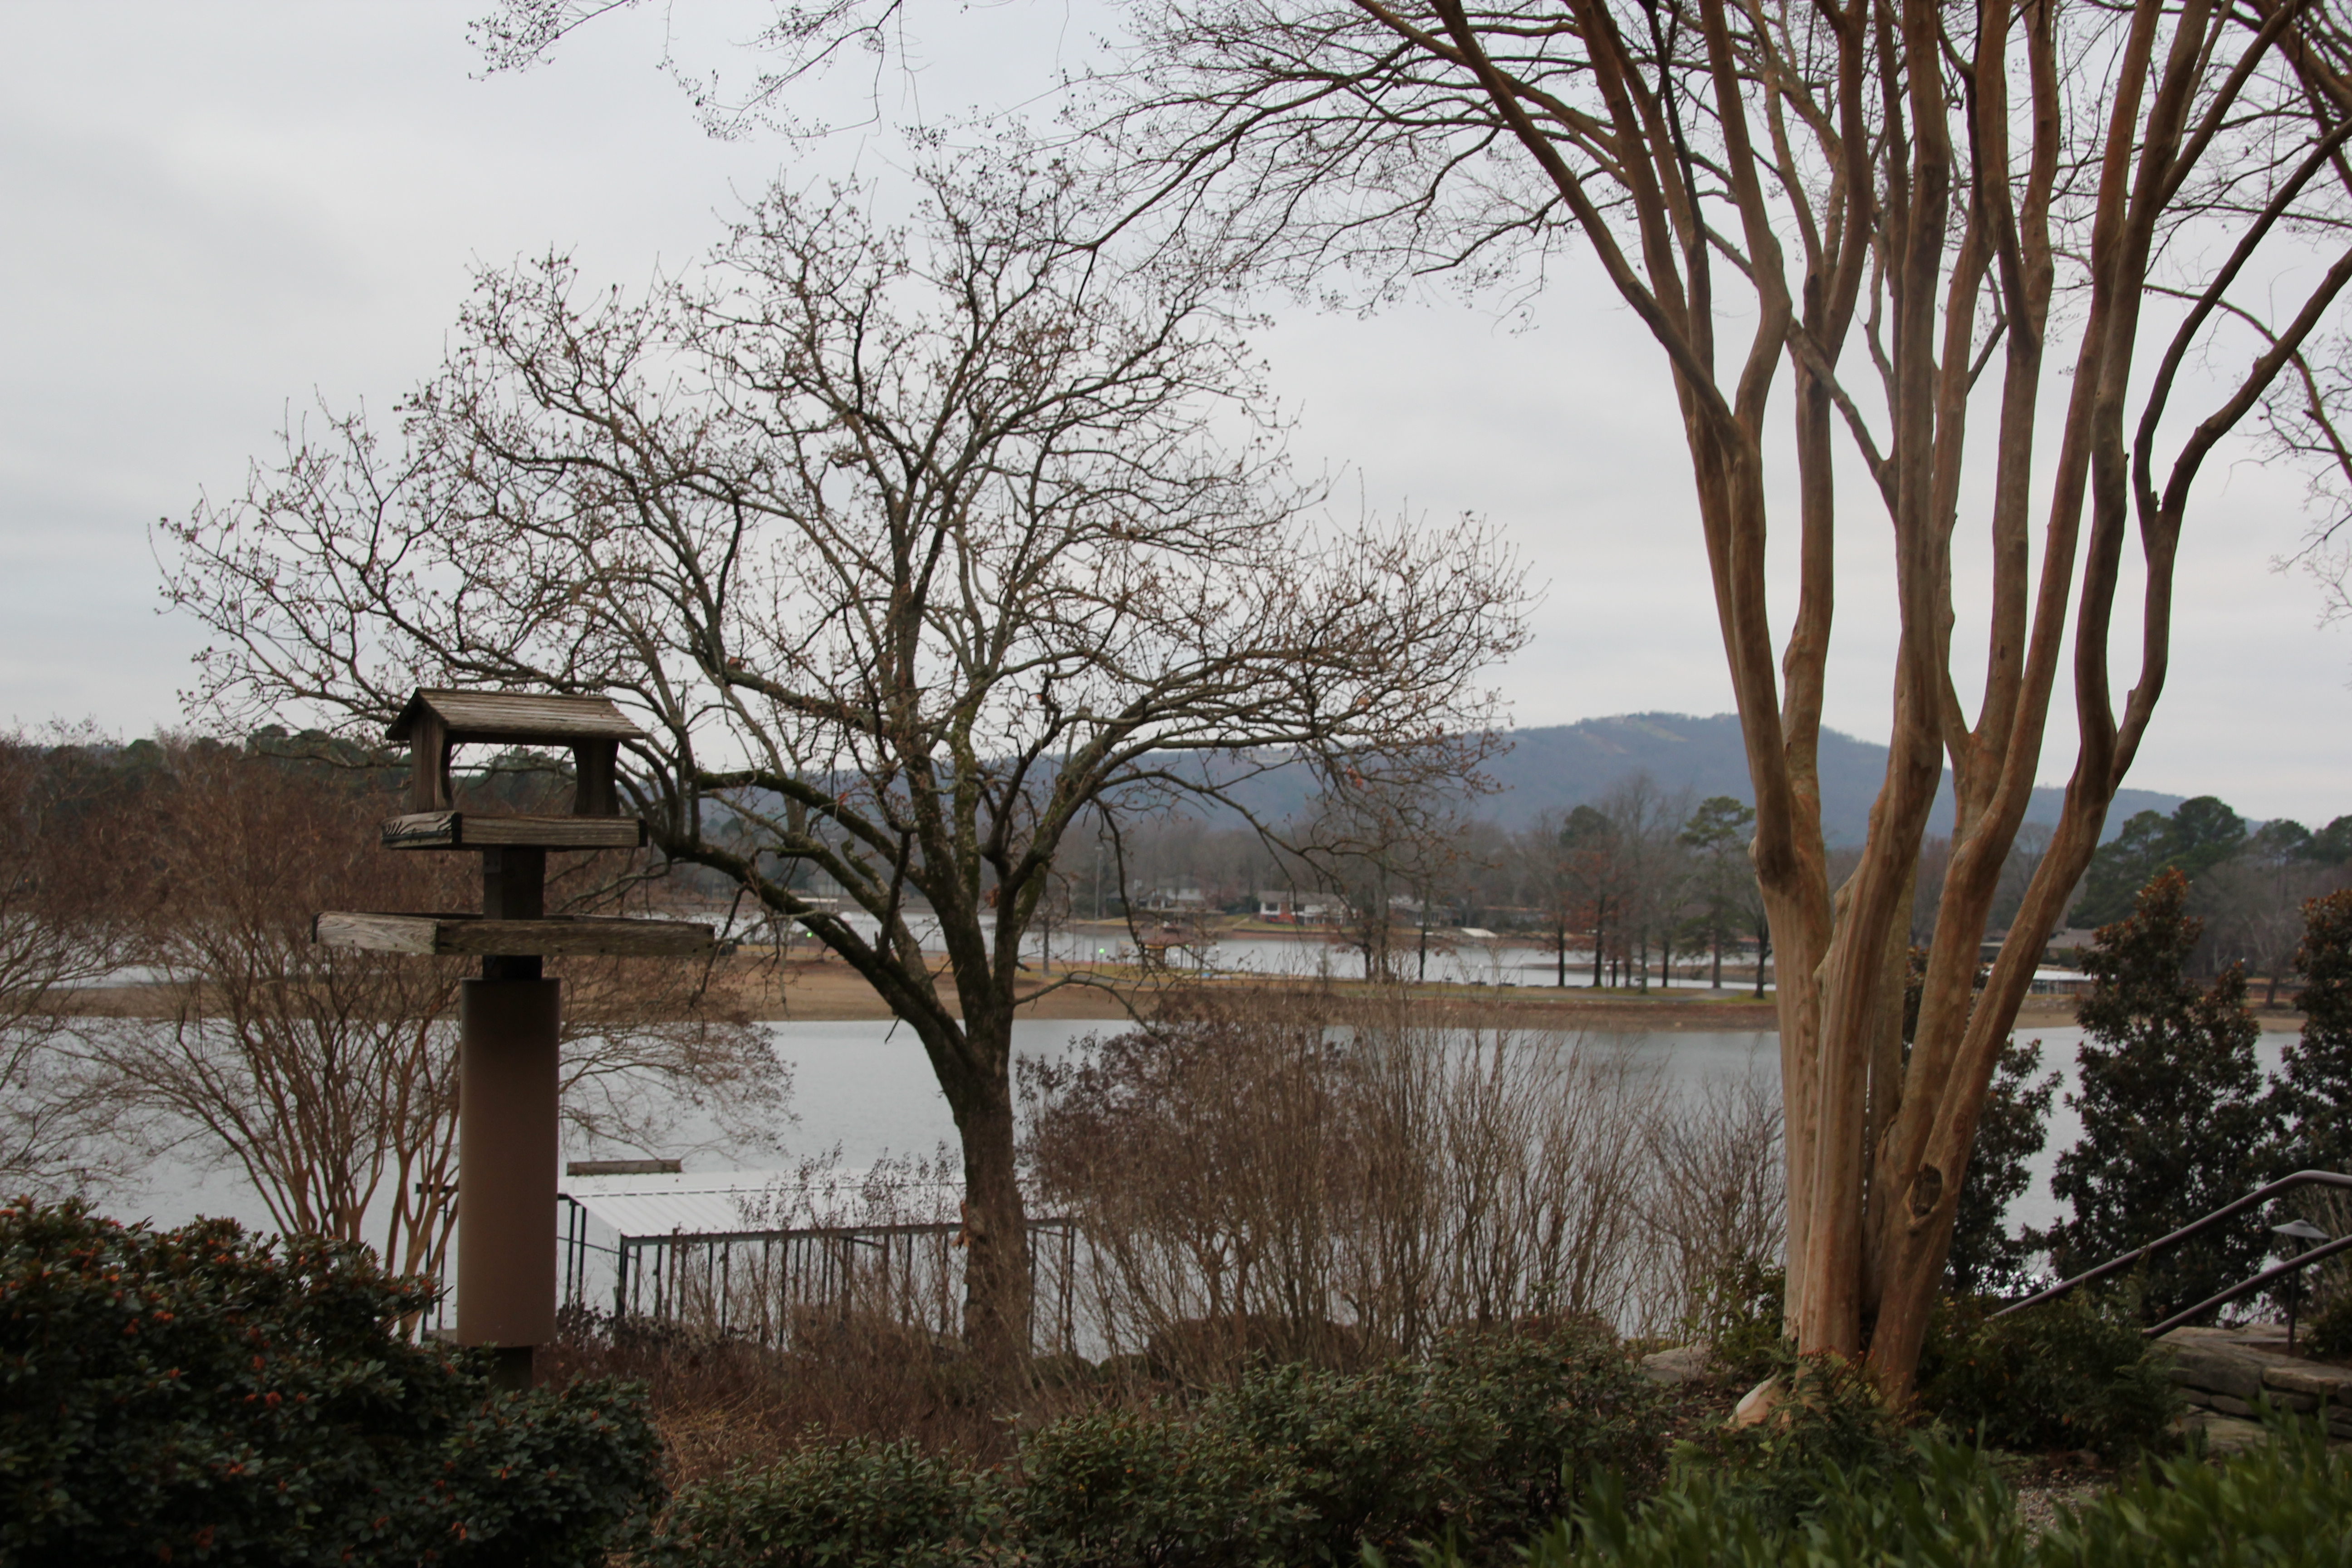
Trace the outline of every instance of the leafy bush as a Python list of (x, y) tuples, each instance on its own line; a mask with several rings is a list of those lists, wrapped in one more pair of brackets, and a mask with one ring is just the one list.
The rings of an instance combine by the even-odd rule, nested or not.
[(1296, 1471), (1282, 1455), (1261, 1452), (1223, 1423), (1186, 1421), (1161, 1405), (1141, 1410), (1098, 1410), (1051, 1423), (1023, 1446), (1019, 1537), (1034, 1561), (1073, 1568), (1160, 1568), (1179, 1564), (1249, 1564), (1279, 1563), (1313, 1514), (1296, 1499)]
[(1745, 1386), (1758, 1383), (1781, 1368), (1786, 1356), (1784, 1331), (1785, 1270), (1744, 1257), (1718, 1268), (1709, 1277), (1686, 1331), (1693, 1341), (1709, 1347), (1710, 1363), (1727, 1380)]
[(1780, 1516), (1765, 1497), (1731, 1472), (1696, 1470), (1638, 1509), (1617, 1485), (1596, 1486), (1590, 1504), (1534, 1540), (1524, 1561), (1531, 1568), (1779, 1568), (1785, 1563), (1814, 1568), (1896, 1568), (1900, 1565), (2024, 1568), (2030, 1548), (2016, 1521), (2013, 1497), (1979, 1453), (1922, 1436), (1895, 1473), (1825, 1466), (1812, 1472), (1807, 1489), (1812, 1501), (1801, 1521)]
[[(2143, 1469), (2032, 1539), (2018, 1520), (2013, 1496), (1980, 1453), (1932, 1434), (1916, 1436), (1910, 1462), (1895, 1473), (1825, 1467), (1816, 1476), (1816, 1504), (1799, 1523), (1770, 1520), (1733, 1476), (1700, 1470), (1637, 1508), (1614, 1483), (1596, 1486), (1584, 1507), (1535, 1539), (1524, 1557), (1528, 1568), (2337, 1568), (2352, 1563), (2352, 1458), (2328, 1450), (2315, 1424), (2282, 1422), (2272, 1443), (2210, 1465), (2182, 1457)], [(1426, 1553), (1427, 1568), (1459, 1563), (1457, 1553)]]
[(1642, 1487), (1655, 1483), (1663, 1459), (1657, 1391), (1635, 1373), (1607, 1333), (1570, 1326), (1545, 1335), (1464, 1333), (1448, 1338), (1428, 1363), (1398, 1363), (1373, 1373), (1346, 1377), (1295, 1365), (1262, 1370), (1210, 1405), (1205, 1419), (1239, 1432), (1259, 1452), (1281, 1456), (1297, 1468), (1294, 1492), (1310, 1512), (1300, 1540), (1319, 1562), (1351, 1562), (1363, 1545), (1388, 1546), (1444, 1531), (1469, 1544), (1499, 1548), (1574, 1501), (1573, 1487), (1600, 1464), (1611, 1466)]
[(625, 1525), (659, 1503), (658, 1446), (636, 1392), (601, 1383), (522, 1395), (494, 1394), (469, 1357), (402, 1341), (392, 1325), (431, 1304), (426, 1285), (385, 1277), (362, 1247), (321, 1242), (261, 1243), (218, 1219), (161, 1233), (103, 1220), (76, 1204), (48, 1209), (26, 1202), (0, 1209), (0, 1561), (152, 1563), (162, 1562), (566, 1564), (600, 1562)]
[(1052, 1422), (1025, 1436), (1016, 1463), (1002, 1473), (923, 1457), (908, 1446), (814, 1448), (766, 1469), (745, 1469), (684, 1489), (656, 1542), (652, 1562), (681, 1568), (689, 1561), (772, 1568), (856, 1568), (886, 1563), (943, 1565), (1014, 1555), (1056, 1566), (1351, 1563), (1365, 1544), (1394, 1544), (1446, 1534), (1493, 1559), (1576, 1500), (1570, 1482), (1612, 1467), (1646, 1488), (1663, 1470), (1661, 1398), (1603, 1330), (1570, 1324), (1546, 1332), (1450, 1336), (1432, 1359), (1347, 1374), (1299, 1365), (1260, 1366), (1192, 1412), (1166, 1405), (1096, 1412)]
[(1922, 1405), (1983, 1443), (2017, 1450), (2090, 1449), (2113, 1458), (2127, 1458), (2159, 1444), (2181, 1401), (2164, 1369), (2163, 1357), (2123, 1315), (2081, 1290), (2009, 1318), (1989, 1319), (1974, 1302), (1946, 1302), (1921, 1365), (1920, 1395)]
[(1782, 1357), (1780, 1373), (1785, 1390), (1771, 1419), (1743, 1428), (1720, 1428), (1678, 1447), (1673, 1471), (1678, 1486), (1705, 1475), (1724, 1498), (1737, 1498), (1741, 1514), (1769, 1529), (1790, 1527), (1819, 1506), (1825, 1475), (1902, 1475), (1913, 1469), (1917, 1456), (1900, 1419), (1883, 1401), (1860, 1368), (1836, 1357)]
[(1007, 1531), (1002, 1484), (996, 1471), (967, 1468), (948, 1458), (924, 1455), (910, 1443), (880, 1444), (860, 1441), (838, 1445), (812, 1445), (764, 1468), (743, 1468), (719, 1483), (683, 1491), (645, 1558), (651, 1568), (681, 1568), (705, 1561), (751, 1568), (809, 1568), (889, 1563), (901, 1568), (940, 1568), (978, 1560)]
[(2338, 1359), (2352, 1355), (2352, 1293), (2347, 1293), (2327, 1303), (2305, 1327), (2305, 1346), (2311, 1354), (2326, 1358)]
[(2145, 1468), (2058, 1525), (2040, 1544), (2032, 1561), (2038, 1568), (2104, 1568), (2109, 1564), (2147, 1568), (2340, 1568), (2352, 1563), (2352, 1456), (2327, 1445), (2318, 1423), (2273, 1415), (2272, 1440), (2212, 1465), (2184, 1456)]

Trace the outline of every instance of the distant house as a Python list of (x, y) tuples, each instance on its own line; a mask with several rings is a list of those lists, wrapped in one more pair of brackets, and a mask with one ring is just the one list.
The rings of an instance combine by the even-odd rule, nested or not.
[(1300, 895), (1295, 889), (1260, 889), (1256, 891), (1257, 919), (1278, 923), (1307, 923), (1328, 918), (1334, 906), (1326, 899)]
[(2092, 977), (2078, 971), (2048, 965), (2037, 967), (2030, 987), (2031, 994), (2049, 995), (2079, 996), (2089, 994), (2095, 984)]

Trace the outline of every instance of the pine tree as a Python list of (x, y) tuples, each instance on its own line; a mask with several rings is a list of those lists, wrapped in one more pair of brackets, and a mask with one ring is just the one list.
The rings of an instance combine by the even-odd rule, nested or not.
[[(2081, 1052), (2081, 1089), (2067, 1101), (2082, 1115), (2083, 1137), (2057, 1163), (2053, 1189), (2074, 1214), (2049, 1237), (2060, 1271), (2070, 1275), (2143, 1245), (2251, 1191), (2267, 1176), (2278, 1154), (2278, 1110), (2255, 1055), (2258, 1024), (2244, 1005), (2245, 976), (2234, 964), (2202, 993), (2183, 973), (2183, 963), (2200, 934), (2202, 922), (2184, 914), (2189, 881), (2178, 869), (2166, 869), (2141, 889), (2134, 914), (2101, 930), (2084, 964), (2096, 984), (2078, 1013), (2087, 1037)], [(2271, 1239), (2260, 1223), (2219, 1228), (2149, 1261), (2143, 1279), (2143, 1310), (2150, 1321), (2194, 1303), (2258, 1270)]]
[(2295, 962), (2305, 980), (2299, 1001), (2305, 1020), (2300, 1039), (2285, 1050), (2281, 1100), (2289, 1123), (2288, 1161), (2295, 1167), (2352, 1173), (2352, 889), (2309, 900), (2305, 904), (2305, 933)]

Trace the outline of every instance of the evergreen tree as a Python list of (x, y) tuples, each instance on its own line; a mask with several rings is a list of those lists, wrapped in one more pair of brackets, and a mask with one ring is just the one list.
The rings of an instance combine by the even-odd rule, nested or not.
[[(2074, 1212), (2048, 1238), (2061, 1271), (2070, 1275), (2136, 1248), (2247, 1193), (2266, 1176), (2277, 1154), (2278, 1110), (2255, 1056), (2258, 1025), (2244, 1005), (2245, 974), (2234, 964), (2202, 993), (2183, 974), (2183, 962), (2200, 934), (2202, 922), (2185, 914), (2189, 879), (2169, 868), (2141, 889), (2134, 914), (2101, 930), (2084, 964), (2096, 984), (2078, 1013), (2087, 1037), (2081, 1052), (2081, 1089), (2067, 1100), (2082, 1115), (2083, 1137), (2057, 1163), (2053, 1191)], [(2143, 1310), (2151, 1321), (2203, 1299), (2259, 1269), (2271, 1239), (2259, 1223), (2220, 1228), (2150, 1260), (2145, 1272)]]
[(1977, 1128), (1958, 1200), (1948, 1264), (1948, 1286), (1956, 1295), (2006, 1294), (2022, 1282), (2027, 1262), (2042, 1246), (2032, 1232), (2011, 1233), (2004, 1225), (2008, 1205), (2031, 1184), (2030, 1162), (2046, 1143), (2047, 1120), (2062, 1076), (2054, 1072), (2037, 1083), (2032, 1079), (2042, 1062), (2041, 1042), (2020, 1044), (2012, 1038), (2003, 1048), (2000, 1067)]
[(2178, 869), (2192, 881), (2244, 847), (2248, 832), (2240, 816), (2215, 796), (2201, 796), (2184, 801), (2168, 818), (2152, 810), (2136, 813), (2095, 856), (2083, 882), (2082, 896), (2069, 918), (2074, 925), (2105, 925), (2129, 917), (2137, 894), (2164, 869)]
[(2289, 1121), (2288, 1158), (2294, 1167), (2352, 1172), (2352, 890), (2342, 890), (2305, 903), (2305, 933), (2295, 961), (2305, 980), (2299, 1002), (2305, 1019), (2300, 1039), (2284, 1052), (2284, 1079), (2280, 1091), (2283, 1112)]

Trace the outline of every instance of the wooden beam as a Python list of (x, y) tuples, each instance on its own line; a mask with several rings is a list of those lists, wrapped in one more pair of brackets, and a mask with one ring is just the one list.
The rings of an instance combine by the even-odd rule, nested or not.
[(422, 955), (602, 955), (666, 957), (706, 955), (716, 948), (715, 928), (702, 923), (606, 917), (557, 916), (530, 920), (493, 920), (472, 914), (410, 914), (328, 910), (314, 921), (314, 941), (320, 945), (352, 950)]

